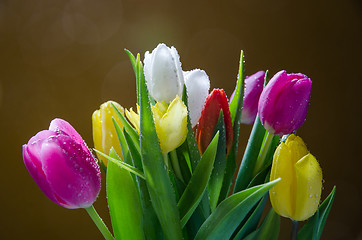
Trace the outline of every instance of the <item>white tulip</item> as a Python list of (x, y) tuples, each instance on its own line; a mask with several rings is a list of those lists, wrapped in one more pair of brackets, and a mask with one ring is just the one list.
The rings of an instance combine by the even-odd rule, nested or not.
[(204, 106), (205, 101), (209, 93), (210, 85), (209, 78), (205, 71), (199, 69), (195, 69), (191, 71), (184, 72), (184, 75), (187, 93), (189, 113), (192, 127), (196, 126), (201, 114), (201, 112)]
[(177, 94), (182, 99), (182, 94), (184, 82), (183, 72), (181, 66), (181, 64), (177, 50), (173, 47), (169, 48), (165, 44), (161, 43), (150, 54), (148, 51), (145, 53), (144, 64), (144, 73), (149, 93), (155, 100), (160, 102), (165, 101), (168, 103), (175, 99)]

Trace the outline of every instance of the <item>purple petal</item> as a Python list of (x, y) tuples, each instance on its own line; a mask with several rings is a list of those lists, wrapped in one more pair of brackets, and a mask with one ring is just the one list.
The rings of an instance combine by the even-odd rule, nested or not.
[(295, 130), (299, 128), (304, 122), (308, 111), (309, 103), (311, 88), (311, 81), (308, 77), (303, 79), (295, 79), (288, 81), (284, 88), (283, 92), (280, 96), (276, 101), (274, 107), (277, 121), (274, 122), (273, 128), (276, 129), (275, 134), (283, 134), (290, 133)]
[(83, 149), (81, 144), (79, 144), (70, 137), (66, 135), (60, 135), (48, 139), (42, 144), (41, 157), (42, 159), (44, 172), (51, 187), (55, 195), (59, 196), (65, 204), (63, 206), (67, 208), (85, 208), (92, 205), (99, 193), (100, 189), (100, 174), (99, 167), (91, 154)]
[(68, 135), (72, 138), (79, 144), (81, 144), (83, 149), (86, 151), (88, 148), (86, 144), (78, 132), (66, 121), (62, 119), (57, 118), (53, 120), (52, 120), (50, 124), (49, 129), (51, 131), (53, 131), (59, 134), (62, 133)]
[(263, 90), (263, 84), (265, 75), (265, 71), (260, 71), (256, 73), (245, 79), (245, 88), (243, 105), (243, 109), (241, 118), (241, 122), (245, 124), (252, 124), (254, 121), (257, 114), (258, 108), (258, 104), (260, 95)]
[(276, 100), (279, 96), (282, 91), (285, 84), (287, 80), (287, 74), (285, 70), (282, 70), (273, 76), (273, 77), (269, 82), (262, 92), (260, 96), (258, 106), (258, 110), (259, 116), (261, 121), (264, 126), (269, 132), (274, 133), (274, 128), (271, 127), (274, 121), (276, 114), (274, 107)]
[(47, 181), (46, 176), (42, 168), (42, 165), (35, 153), (32, 153), (33, 157), (30, 156), (29, 151), (28, 145), (23, 145), (23, 157), (24, 163), (28, 171), (36, 183), (43, 192), (49, 199), (58, 204), (61, 205), (60, 203), (54, 195), (48, 182)]

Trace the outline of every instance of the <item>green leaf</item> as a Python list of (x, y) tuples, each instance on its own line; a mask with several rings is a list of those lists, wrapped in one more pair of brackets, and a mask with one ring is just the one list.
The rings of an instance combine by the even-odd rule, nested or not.
[(140, 81), (139, 80), (140, 103), (140, 136), (141, 156), (144, 172), (151, 201), (164, 233), (166, 239), (173, 240), (182, 239), (182, 234), (179, 214), (176, 202), (175, 197), (163, 158), (153, 120), (153, 115), (151, 110), (149, 97), (142, 69), (141, 64), (138, 60)]
[(220, 193), (219, 202), (223, 200), (228, 196), (230, 189), (232, 181), (236, 168), (236, 162), (239, 136), (240, 122), (242, 112), (244, 91), (244, 82), (245, 78), (244, 71), (245, 71), (244, 64), (244, 55), (242, 50), (241, 52), (237, 85), (235, 91), (234, 97), (230, 103), (229, 107), (232, 121), (233, 125), (233, 142), (232, 147), (226, 160), (226, 165), (222, 188)]
[[(258, 114), (254, 122), (253, 128), (248, 141), (238, 173), (234, 189), (234, 192), (238, 192), (247, 188), (254, 176), (254, 172), (255, 165), (258, 159), (259, 153), (266, 133), (265, 129), (262, 125), (258, 116)], [(268, 71), (266, 71), (265, 75), (264, 84), (264, 88), (268, 81)]]
[(268, 183), (250, 188), (241, 192), (234, 194), (220, 203), (216, 209), (209, 217), (204, 223), (201, 227), (194, 240), (202, 240), (206, 239), (211, 240), (226, 240), (230, 238), (240, 223), (254, 206), (268, 191), (272, 187), (281, 179), (277, 179)]
[(120, 161), (117, 159), (111, 157), (101, 152), (96, 149), (93, 150), (95, 151), (101, 155), (106, 158), (110, 161), (114, 163), (120, 167), (144, 179), (145, 179), (145, 177), (143, 173), (138, 169), (122, 161)]
[[(189, 153), (191, 168), (192, 171), (194, 171), (197, 165), (200, 160), (201, 156), (196, 140), (196, 139), (193, 128), (192, 127), (189, 114), (187, 116), (187, 125), (188, 131), (186, 141)], [(189, 112), (187, 97), (186, 87), (186, 83), (183, 90), (183, 101), (184, 103), (187, 107)]]
[(137, 60), (134, 56), (129, 50), (125, 49), (125, 51), (127, 54), (130, 60), (135, 74), (136, 80), (136, 85), (137, 101), (138, 105), (139, 103), (139, 77), (140, 79), (139, 72), (139, 66), (138, 62), (140, 61), (140, 56), (141, 55), (137, 54)]
[(243, 225), (233, 240), (240, 240), (244, 238), (247, 235), (256, 230), (257, 227), (260, 219), (262, 215), (264, 208), (268, 198), (268, 196), (264, 196), (255, 209), (251, 215)]
[(271, 209), (268, 214), (265, 218), (261, 226), (255, 231), (247, 236), (244, 240), (266, 240), (264, 239), (273, 240), (277, 240), (278, 238), (279, 233), (280, 229), (280, 218), (278, 214), (272, 209)]
[[(130, 173), (126, 170), (119, 167), (113, 162), (109, 160), (108, 165), (106, 179), (106, 186), (107, 198), (112, 225), (114, 233), (116, 239), (144, 239), (142, 223), (142, 211), (138, 193), (136, 186)], [(120, 161), (121, 161), (112, 147), (110, 154), (111, 157)]]
[(126, 143), (130, 154), (133, 161), (133, 165), (141, 171), (143, 171), (143, 168), (141, 160), (141, 154), (139, 150), (137, 148), (132, 138), (129, 134), (124, 128), (123, 130), (123, 134), (125, 138)]
[(239, 170), (236, 181), (235, 185), (234, 192), (238, 192), (245, 189), (249, 184), (253, 177), (253, 170), (256, 162), (258, 158), (259, 153), (263, 140), (265, 132), (265, 128), (262, 125), (258, 116), (257, 116), (254, 123), (248, 142)]
[(243, 104), (244, 90), (244, 84), (245, 76), (244, 71), (245, 73), (244, 60), (244, 55), (242, 49), (241, 51), (239, 65), (239, 69), (238, 74), (237, 83), (233, 99), (232, 100), (229, 105), (230, 112), (233, 125), (235, 125), (235, 123), (239, 123), (241, 117), (241, 113)]
[(137, 70), (138, 70), (136, 64), (136, 59), (132, 53), (127, 49), (124, 49), (130, 60), (134, 71), (136, 75), (138, 73)]
[(224, 120), (224, 116), (222, 110), (220, 112), (218, 121), (214, 131), (219, 131), (219, 138), (215, 160), (214, 165), (208, 186), (209, 199), (211, 211), (215, 210), (218, 203), (219, 197), (223, 182), (225, 169), (226, 165), (226, 133)]
[[(118, 138), (118, 139), (120, 143), (122, 154), (122, 156), (127, 156), (128, 152), (129, 152), (125, 137), (124, 136), (122, 129), (120, 127), (113, 117), (112, 116), (112, 121), (116, 131)], [(124, 157), (124, 162), (130, 165), (131, 165), (134, 163), (130, 160), (132, 159), (126, 159), (128, 158)]]
[(138, 151), (140, 151), (140, 149), (139, 136), (137, 132), (126, 119), (118, 109), (119, 108), (115, 107), (113, 103), (111, 103), (112, 106), (120, 120), (126, 130), (130, 135)]
[(217, 133), (202, 156), (199, 163), (196, 168), (188, 184), (179, 201), (178, 206), (180, 213), (181, 217), (181, 227), (185, 226), (185, 225), (200, 202), (207, 186), (213, 168), (216, 152), (219, 137), (219, 133)]
[(278, 135), (274, 135), (272, 139), (272, 141), (269, 147), (269, 149), (266, 156), (264, 164), (261, 169), (263, 170), (271, 165), (273, 159), (274, 153), (280, 141), (280, 136)]
[(179, 166), (180, 166), (181, 174), (184, 180), (185, 184), (189, 184), (188, 183), (191, 177), (191, 171), (192, 173), (190, 159), (187, 144), (185, 141), (181, 146), (176, 149)]
[[(143, 213), (143, 225), (144, 233), (148, 240), (152, 240), (152, 239), (156, 240), (163, 239), (161, 227), (152, 205), (148, 191), (146, 183), (144, 180), (137, 177), (136, 180), (138, 186)], [(143, 171), (141, 159), (141, 155), (135, 146), (133, 141), (128, 132), (124, 130), (123, 132), (129, 149), (129, 152), (133, 160), (134, 166), (139, 169)]]
[(334, 185), (334, 187), (331, 192), (328, 196), (323, 202), (320, 206), (316, 214), (312, 217), (309, 220), (300, 230), (298, 233), (298, 240), (307, 240), (311, 239), (316, 240), (320, 239), (321, 236), (323, 231), (324, 226), (332, 206), (335, 196), (336, 187)]

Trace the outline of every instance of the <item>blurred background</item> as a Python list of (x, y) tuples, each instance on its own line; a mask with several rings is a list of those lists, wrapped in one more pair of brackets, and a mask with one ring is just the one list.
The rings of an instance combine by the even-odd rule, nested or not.
[[(227, 94), (231, 95), (236, 81), (240, 52), (242, 48), (246, 56), (246, 74), (250, 75), (259, 70), (269, 70), (271, 75), (282, 69), (292, 72), (301, 72), (309, 76), (313, 82), (311, 105), (306, 122), (298, 132), (322, 166), (324, 177), (323, 200), (333, 188), (337, 186), (336, 198), (321, 239), (362, 239), (361, 217), (362, 212), (361, 161), (361, 98), (362, 63), (361, 59), (362, 31), (361, 1), (308, 0), (300, 1), (274, 0), (186, 1), (102, 0), (31, 0), (0, 0), (0, 111), (2, 166), (0, 177), (1, 190), (0, 199), (1, 206), (0, 239), (102, 239), (101, 235), (84, 210), (67, 210), (53, 203), (44, 196), (27, 171), (22, 161), (21, 146), (40, 130), (47, 129), (52, 118), (60, 117), (71, 123), (83, 137), (89, 146), (93, 147), (91, 121), (91, 114), (106, 100), (115, 100), (125, 107), (134, 107), (136, 102), (135, 81), (131, 65), (123, 49), (127, 48), (135, 54), (139, 52), (143, 58), (145, 51), (154, 49), (160, 41), (176, 48), (180, 54), (183, 70), (204, 69), (209, 75), (212, 88), (224, 88)], [(101, 194), (94, 206), (110, 227), (103, 179)], [(283, 219), (280, 239), (288, 239), (291, 226), (290, 220)], [(242, 125), (240, 142), (243, 153), (251, 127)]]

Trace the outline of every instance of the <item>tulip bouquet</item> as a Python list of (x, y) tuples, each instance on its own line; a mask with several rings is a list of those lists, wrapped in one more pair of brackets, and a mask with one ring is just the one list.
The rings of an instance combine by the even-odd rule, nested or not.
[[(204, 70), (183, 71), (176, 48), (160, 44), (150, 53), (146, 51), (143, 64), (139, 54), (135, 56), (126, 49), (136, 76), (137, 94), (136, 110), (124, 108), (116, 102), (108, 101), (92, 114), (94, 146), (100, 165), (81, 137), (69, 123), (60, 119), (53, 120), (48, 130), (41, 131), (29, 140), (28, 144), (23, 145), (23, 157), (26, 168), (47, 197), (57, 204), (66, 208), (85, 208), (105, 239), (148, 239), (152, 240), (203, 239), (277, 239), (280, 228), (280, 216), (290, 218), (293, 223), (291, 239), (319, 239), (334, 199), (335, 188), (321, 204), (322, 171), (316, 159), (308, 150), (302, 139), (294, 134), (306, 119), (311, 89), (311, 80), (303, 74), (290, 74), (281, 70), (268, 81), (268, 74), (262, 71), (245, 78), (244, 73), (244, 57), (242, 51), (235, 90), (229, 101), (223, 89), (213, 89), (209, 94), (210, 82)], [(106, 191), (113, 232), (112, 234), (92, 206), (100, 192), (101, 168), (106, 174)], [(237, 159), (240, 124), (254, 124), (240, 166)], [(264, 209), (269, 198), (272, 208)], [(307, 220), (302, 227), (298, 227), (298, 222)], [(268, 212), (266, 216), (262, 217), (264, 211)]]

